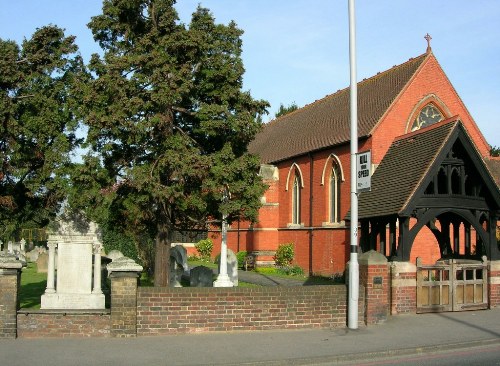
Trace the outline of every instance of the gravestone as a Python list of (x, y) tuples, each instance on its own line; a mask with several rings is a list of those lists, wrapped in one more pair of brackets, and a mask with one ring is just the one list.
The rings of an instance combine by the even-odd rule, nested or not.
[[(227, 274), (234, 287), (238, 287), (238, 262), (237, 257), (233, 251), (229, 249), (227, 249)], [(220, 273), (220, 258), (218, 261), (218, 273)]]
[(8, 253), (10, 254), (14, 254), (13, 246), (13, 242), (11, 241), (9, 241), (7, 247)]
[(38, 247), (36, 247), (26, 253), (26, 255), (27, 259), (31, 262), (37, 262), (38, 258), (41, 253), (40, 248)]
[(22, 238), (19, 244), (20, 248), (19, 250), (21, 253), (25, 253), (26, 247), (26, 241), (23, 237), (23, 240)]
[[(41, 309), (105, 309), (105, 299), (101, 289), (101, 254), (102, 244), (98, 237), (97, 226), (93, 223), (77, 217), (72, 219), (60, 218), (57, 224), (49, 234), (48, 240), (49, 254), (48, 267), (47, 288), (41, 300)], [(57, 284), (55, 287), (55, 251), (56, 245), (58, 250), (57, 261)], [(93, 266), (93, 254), (95, 257)]]
[(40, 273), (47, 273), (48, 267), (48, 254), (46, 253), (39, 253), (36, 261), (37, 267), (37, 272)]
[(191, 269), (190, 274), (190, 287), (213, 287), (213, 270), (207, 267), (203, 266), (198, 266)]
[(183, 274), (188, 274), (188, 268), (186, 250), (183, 246), (178, 245), (170, 249), (170, 267), (169, 265), (170, 273), (170, 287), (182, 287), (181, 280)]

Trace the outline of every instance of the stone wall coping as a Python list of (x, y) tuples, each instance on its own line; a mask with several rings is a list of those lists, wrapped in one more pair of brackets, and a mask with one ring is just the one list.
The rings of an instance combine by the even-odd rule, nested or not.
[(32, 315), (43, 314), (52, 314), (73, 315), (88, 315), (86, 314), (93, 315), (110, 315), (110, 309), (20, 309), (17, 314), (27, 315), (34, 314)]
[(416, 265), (410, 262), (399, 262), (395, 261), (391, 263), (392, 274), (393, 273), (397, 274), (402, 273), (416, 273), (417, 269)]
[(141, 265), (137, 264), (134, 260), (127, 257), (121, 257), (114, 260), (110, 263), (107, 266), (108, 274), (110, 275), (114, 272), (133, 272), (138, 273), (142, 272), (143, 268)]
[(14, 256), (16, 255), (9, 254), (1, 251), (0, 256), (0, 269), (20, 269), (23, 267), (23, 263)]
[(383, 265), (388, 263), (387, 258), (382, 254), (374, 250), (370, 250), (370, 251), (363, 253), (359, 256), (358, 261), (360, 265)]

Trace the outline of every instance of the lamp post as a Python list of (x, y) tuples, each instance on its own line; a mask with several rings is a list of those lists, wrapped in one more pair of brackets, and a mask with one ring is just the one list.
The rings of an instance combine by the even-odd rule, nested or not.
[[(233, 283), (230, 279), (227, 272), (227, 214), (225, 211), (222, 216), (222, 226), (221, 230), (222, 232), (220, 261), (219, 268), (219, 274), (216, 281), (213, 282), (214, 287), (233, 287)], [(222, 202), (227, 203), (230, 197), (229, 187), (226, 184), (224, 188)]]
[(350, 177), (351, 181), (351, 214), (350, 237), (349, 285), (348, 302), (348, 329), (358, 329), (358, 307), (359, 285), (358, 243), (358, 201), (356, 179), (356, 155), (358, 151), (357, 112), (357, 91), (356, 68), (356, 46), (355, 23), (355, 0), (349, 0), (348, 4), (349, 16), (349, 42), (350, 76), (350, 133), (351, 173)]

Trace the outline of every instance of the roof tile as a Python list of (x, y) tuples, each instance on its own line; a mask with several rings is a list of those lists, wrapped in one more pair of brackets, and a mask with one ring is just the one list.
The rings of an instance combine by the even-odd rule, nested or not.
[[(260, 156), (262, 163), (274, 163), (317, 150), (341, 144), (350, 141), (350, 108), (349, 104), (350, 88), (346, 88), (293, 112), (278, 118), (265, 125), (263, 129), (249, 145), (249, 151)], [(383, 115), (420, 67), (428, 54), (422, 55), (358, 83), (358, 137), (368, 137)]]

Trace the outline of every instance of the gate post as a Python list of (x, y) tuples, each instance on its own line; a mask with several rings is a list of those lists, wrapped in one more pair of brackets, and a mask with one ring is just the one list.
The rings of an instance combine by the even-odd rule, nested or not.
[(137, 333), (137, 292), (138, 278), (143, 269), (143, 267), (135, 263), (132, 259), (125, 257), (119, 257), (106, 266), (111, 280), (111, 337), (136, 337)]
[(489, 308), (495, 308), (500, 307), (500, 259), (495, 261), (490, 261), (488, 271), (488, 278)]
[(416, 313), (416, 297), (417, 299), (416, 288), (417, 285), (416, 278), (417, 269), (415, 265), (409, 262), (392, 262), (390, 266), (391, 270), (391, 315), (402, 314)]
[(386, 321), (389, 313), (389, 273), (387, 260), (385, 256), (373, 250), (371, 250), (360, 255), (358, 260), (359, 264), (359, 270), (360, 284), (365, 290), (365, 307), (364, 318), (366, 325), (375, 324)]
[(0, 338), (16, 338), (17, 334), (17, 321), (18, 299), (18, 295), (20, 283), (20, 275), (22, 267), (22, 262), (16, 259), (16, 257), (2, 252), (0, 255)]

